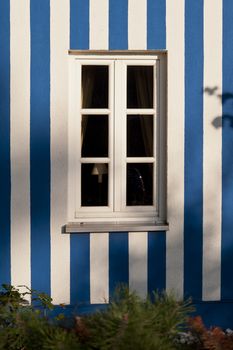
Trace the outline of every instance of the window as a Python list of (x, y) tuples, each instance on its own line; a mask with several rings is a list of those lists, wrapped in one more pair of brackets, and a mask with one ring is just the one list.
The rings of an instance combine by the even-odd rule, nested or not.
[(155, 224), (165, 222), (166, 176), (166, 97), (166, 56), (162, 53), (130, 53), (90, 54), (90, 52), (83, 52), (76, 55), (70, 55), (70, 74), (69, 147), (69, 222), (84, 223), (122, 223), (127, 222)]

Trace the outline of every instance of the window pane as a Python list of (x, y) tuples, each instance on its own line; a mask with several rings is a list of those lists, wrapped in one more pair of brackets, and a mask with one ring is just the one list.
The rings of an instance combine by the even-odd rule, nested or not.
[(127, 157), (153, 157), (153, 115), (128, 115), (127, 118)]
[(82, 157), (108, 157), (108, 115), (83, 115), (82, 118), (82, 149), (81, 153)]
[(148, 205), (153, 205), (153, 164), (149, 163), (127, 163), (127, 195), (126, 204), (127, 206)]
[(91, 163), (89, 164), (82, 164), (81, 169), (81, 206), (108, 206), (108, 164), (102, 163)]
[(128, 66), (127, 69), (127, 108), (153, 108), (153, 66)]
[(108, 108), (108, 66), (84, 65), (82, 68), (82, 108)]

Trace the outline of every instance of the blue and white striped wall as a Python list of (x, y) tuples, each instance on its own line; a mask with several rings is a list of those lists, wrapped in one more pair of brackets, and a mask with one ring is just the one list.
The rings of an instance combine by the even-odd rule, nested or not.
[[(0, 283), (24, 284), (51, 294), (55, 303), (82, 304), (98, 304), (107, 301), (117, 282), (126, 282), (142, 296), (156, 288), (175, 289), (180, 297), (191, 295), (196, 302), (220, 302), (227, 305), (233, 301), (233, 170), (233, 40), (233, 0), (60, 0), (0, 0), (0, 233)], [(66, 223), (67, 199), (67, 151), (68, 87), (68, 50), (69, 49), (168, 49), (168, 212), (169, 232), (136, 233), (130, 232), (97, 234), (93, 233), (61, 235), (61, 227)]]

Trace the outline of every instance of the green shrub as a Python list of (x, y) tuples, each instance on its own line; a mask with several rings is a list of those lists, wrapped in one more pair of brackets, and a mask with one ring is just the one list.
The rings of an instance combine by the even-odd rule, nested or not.
[[(187, 320), (187, 315), (193, 310), (189, 302), (177, 302), (173, 295), (169, 295), (165, 293), (159, 294), (154, 294), (154, 303), (150, 299), (144, 300), (140, 299), (135, 293), (130, 293), (126, 288), (118, 290), (114, 299), (110, 304), (106, 311), (98, 312), (82, 319), (77, 319), (77, 331), (80, 340), (85, 344), (87, 349), (116, 350), (170, 350), (174, 350), (176, 347), (173, 340), (177, 333), (182, 329)], [(83, 340), (83, 334), (85, 334), (84, 341)]]
[[(19, 289), (9, 285), (3, 285), (0, 295), (0, 350), (132, 350), (170, 350), (181, 349), (180, 344), (173, 342), (179, 332), (183, 330), (187, 322), (188, 314), (193, 310), (189, 302), (179, 302), (171, 295), (154, 293), (153, 302), (149, 299), (143, 300), (134, 293), (130, 293), (126, 287), (119, 288), (106, 310), (82, 317), (76, 316), (76, 326), (72, 329), (63, 329), (57, 318), (47, 319), (48, 311), (53, 309), (52, 299), (44, 293), (39, 293), (34, 290), (26, 289), (25, 293), (20, 293)], [(29, 294), (32, 301), (37, 303), (36, 307), (27, 303), (25, 296)]]
[(74, 332), (71, 331), (69, 332), (56, 325), (50, 323), (44, 318), (39, 316), (39, 314), (30, 310), (20, 310), (17, 314), (14, 324), (4, 328), (0, 332), (0, 349), (5, 349), (14, 350), (18, 349), (33, 350), (76, 350), (80, 349), (77, 338)]
[[(76, 350), (80, 349), (77, 339), (74, 332), (68, 332), (57, 325), (56, 320), (50, 321), (45, 317), (47, 315), (47, 311), (53, 309), (52, 299), (44, 293), (39, 293), (33, 290), (26, 288), (26, 292), (20, 293), (18, 288), (8, 285), (3, 285), (0, 294), (0, 350), (50, 350)], [(30, 295), (33, 302), (36, 302), (39, 309), (30, 304), (24, 299), (26, 295)]]

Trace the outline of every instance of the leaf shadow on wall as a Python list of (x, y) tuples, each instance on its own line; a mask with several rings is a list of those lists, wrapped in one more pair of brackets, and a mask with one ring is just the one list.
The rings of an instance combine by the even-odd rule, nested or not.
[[(233, 93), (227, 92), (222, 93), (224, 94), (219, 94), (218, 91), (219, 88), (216, 86), (213, 87), (208, 87), (204, 88), (204, 93), (210, 96), (216, 97), (222, 105), (229, 104), (227, 105), (232, 104), (232, 113), (233, 111)], [(212, 125), (216, 128), (224, 127), (228, 127), (233, 128), (233, 114), (224, 114), (221, 116), (216, 116), (212, 121)]]
[[(203, 93), (213, 97), (213, 99), (217, 99), (222, 106), (224, 114), (215, 116), (211, 122), (212, 126), (216, 129), (222, 128), (222, 132), (223, 142), (221, 146), (222, 148), (222, 165), (221, 163), (222, 171), (222, 193), (221, 195), (223, 199), (221, 207), (222, 210), (221, 215), (222, 224), (221, 241), (221, 298), (231, 300), (233, 300), (233, 286), (232, 282), (228, 283), (225, 285), (223, 284), (226, 279), (226, 274), (229, 270), (229, 266), (233, 267), (233, 240), (232, 233), (233, 217), (229, 210), (229, 205), (225, 205), (233, 201), (232, 197), (233, 179), (233, 102), (233, 92), (222, 91), (224, 93), (219, 93), (219, 86), (215, 86), (211, 87), (204, 87)], [(208, 200), (211, 201), (215, 201), (215, 193), (210, 193)], [(227, 245), (222, 246), (223, 232), (225, 243), (227, 239)], [(213, 268), (211, 280), (215, 278), (215, 269)], [(213, 228), (209, 227), (210, 235)], [(224, 216), (228, 218), (226, 222)], [(204, 232), (208, 237), (208, 232)], [(230, 209), (231, 211), (232, 205)]]

